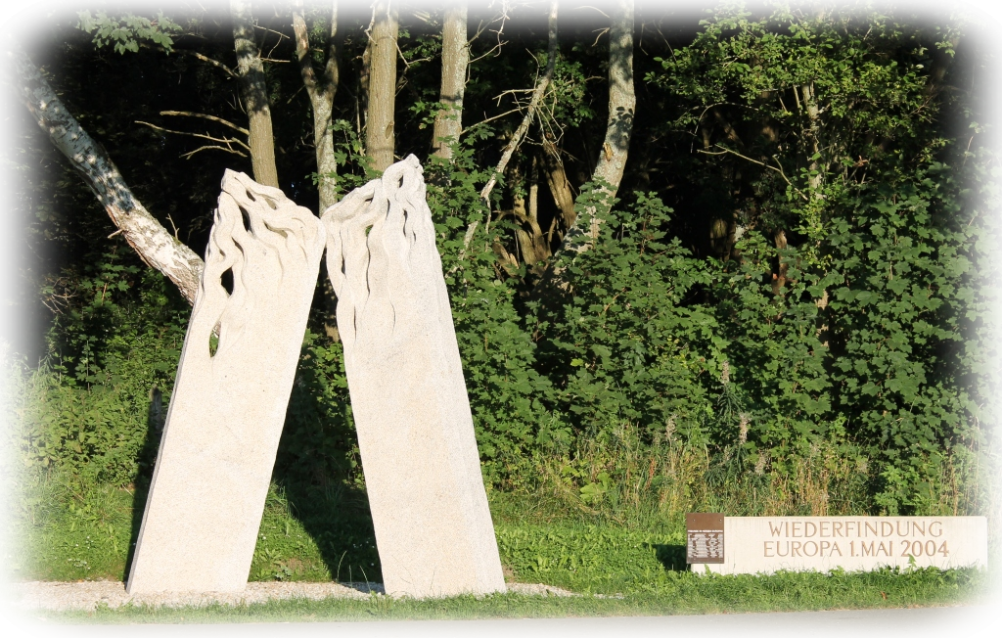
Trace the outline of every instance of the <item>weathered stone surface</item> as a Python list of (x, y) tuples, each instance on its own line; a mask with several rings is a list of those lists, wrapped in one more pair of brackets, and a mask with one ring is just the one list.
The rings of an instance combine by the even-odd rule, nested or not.
[(693, 571), (726, 574), (749, 573), (773, 573), (781, 570), (826, 572), (838, 567), (848, 571), (868, 571), (884, 566), (907, 568), (913, 558), (915, 567), (937, 567), (942, 569), (972, 566), (987, 568), (987, 519), (983, 517), (725, 517), (723, 540), (724, 562), (719, 564), (693, 565)]
[(469, 403), (431, 216), (426, 201), (421, 165), (414, 155), (388, 168), (383, 177), (350, 194), (323, 214), (328, 238), (328, 271), (338, 299), (337, 322), (344, 348), (346, 371), (386, 593), (421, 597), (506, 591), (481, 473)]
[[(204, 274), (195, 300), (128, 583), (129, 594), (165, 591), (238, 591), (245, 588), (324, 247), (325, 233), (321, 222), (307, 209), (295, 206), (280, 190), (260, 185), (242, 173), (226, 172), (206, 255)], [(218, 325), (218, 347), (212, 332)]]

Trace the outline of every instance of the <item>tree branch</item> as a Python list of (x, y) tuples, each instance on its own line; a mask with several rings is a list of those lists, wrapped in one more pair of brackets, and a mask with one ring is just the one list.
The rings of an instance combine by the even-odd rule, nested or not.
[(74, 169), (78, 171), (128, 243), (146, 264), (167, 276), (178, 288), (189, 303), (193, 303), (200, 284), (204, 263), (196, 253), (172, 236), (145, 208), (134, 196), (105, 150), (93, 140), (66, 109), (39, 71), (24, 52), (12, 51), (7, 54), (13, 60), (16, 88), (22, 101), (59, 151), (67, 157)]
[(547, 65), (543, 76), (537, 84), (523, 120), (505, 149), (500, 160), (491, 177), (480, 193), (481, 198), (487, 201), (491, 192), (497, 181), (498, 175), (503, 175), (508, 163), (528, 130), (537, 109), (553, 76), (557, 54), (557, 24), (558, 4), (557, 0), (551, 0), (548, 24), (548, 54)]
[[(167, 133), (193, 137), (204, 139), (222, 144), (226, 144), (228, 147), (233, 143), (238, 144), (249, 151), (249, 147), (244, 143), (234, 138), (216, 138), (206, 134), (202, 134), (171, 130), (153, 124), (148, 122), (136, 120), (135, 123), (139, 124)], [(229, 152), (237, 154), (243, 157), (248, 157), (245, 153), (231, 148), (226, 148), (218, 147)]]
[(697, 152), (709, 155), (717, 155), (732, 154), (740, 158), (771, 170), (777, 172), (788, 185), (792, 187), (797, 194), (806, 201), (810, 200), (804, 193), (795, 187), (791, 181), (785, 174), (781, 166), (773, 166), (752, 158), (720, 145), (716, 143), (716, 147), (722, 149), (720, 152), (713, 152), (697, 149)]
[(205, 150), (220, 150), (241, 156), (246, 158), (248, 156), (241, 151), (230, 148), (217, 145), (204, 145), (192, 151), (180, 155), (181, 158), (188, 159), (198, 152)]
[(205, 119), (225, 125), (245, 135), (250, 135), (249, 130), (239, 126), (229, 121), (219, 117), (207, 114), (183, 111), (166, 110), (160, 112), (160, 116), (182, 116), (200, 118)]
[(184, 54), (190, 55), (200, 60), (208, 63), (222, 70), (234, 79), (239, 79), (239, 75), (229, 67), (222, 63), (212, 58), (210, 58), (198, 52), (181, 49), (174, 49)]

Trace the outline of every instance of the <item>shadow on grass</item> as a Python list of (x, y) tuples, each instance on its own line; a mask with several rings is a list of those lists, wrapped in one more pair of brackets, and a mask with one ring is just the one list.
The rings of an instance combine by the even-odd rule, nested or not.
[[(340, 347), (332, 344), (326, 349), (308, 350), (312, 340), (308, 334), (292, 391), (276, 459), (273, 481), (284, 494), (291, 515), (301, 523), (318, 547), (321, 558), (334, 580), (345, 582), (383, 582), (368, 498), (363, 488), (349, 480), (358, 470), (357, 439), (350, 411), (350, 402), (340, 356)], [(322, 307), (321, 285), (318, 284), (314, 307)]]
[(122, 580), (126, 582), (129, 576), (148, 497), (151, 482), (166, 419), (166, 413), (160, 389), (155, 385), (150, 391), (150, 405), (148, 409), (146, 434), (138, 459), (138, 471), (134, 483), (131, 526), (129, 544)]
[[(351, 475), (350, 451), (358, 444), (351, 422), (346, 389), (343, 397), (330, 395), (331, 379), (326, 379), (318, 368), (301, 365), (297, 373), (277, 453), (272, 479), (284, 496), (290, 515), (301, 523), (304, 529), (317, 545), (324, 565), (336, 581), (382, 582), (382, 578), (369, 504), (364, 489), (352, 486), (343, 478)], [(143, 519), (164, 427), (166, 414), (164, 398), (155, 387), (151, 392), (146, 435), (138, 460), (139, 468), (134, 484), (130, 541), (122, 580), (127, 581)], [(253, 573), (250, 577), (283, 579), (296, 576), (288, 556), (281, 556), (268, 568), (272, 573)]]
[(656, 558), (664, 567), (668, 571), (688, 571), (686, 549), (685, 545), (654, 544), (649, 546), (654, 550)]
[(305, 485), (276, 476), (276, 483), (283, 488), (292, 516), (297, 519), (316, 544), (324, 563), (333, 579), (340, 582), (382, 582), (381, 568), (377, 551), (373, 524), (366, 494), (362, 490), (341, 485), (332, 486)]

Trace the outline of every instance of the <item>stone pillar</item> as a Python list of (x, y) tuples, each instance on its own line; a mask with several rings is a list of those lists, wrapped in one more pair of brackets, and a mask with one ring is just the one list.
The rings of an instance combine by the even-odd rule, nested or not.
[(192, 312), (127, 587), (130, 594), (164, 591), (240, 591), (246, 584), (314, 291), (325, 241), (324, 227), (309, 210), (297, 206), (278, 189), (262, 186), (241, 173), (226, 171), (205, 260), (205, 269)]
[(506, 591), (482, 477), (469, 404), (449, 302), (419, 161), (413, 155), (389, 167), (383, 176), (356, 190), (322, 214), (328, 237), (327, 267), (338, 300), (337, 321), (344, 348), (347, 377), (386, 593), (422, 597)]

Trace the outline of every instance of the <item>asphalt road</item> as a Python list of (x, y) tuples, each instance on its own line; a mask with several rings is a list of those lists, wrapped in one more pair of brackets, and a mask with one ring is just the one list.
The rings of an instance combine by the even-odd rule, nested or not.
[(582, 638), (620, 636), (635, 638), (678, 636), (697, 638), (711, 637), (832, 638), (896, 638), (934, 636), (945, 638), (1002, 638), (1002, 605), (977, 605), (960, 607), (780, 613), (733, 614), (698, 616), (452, 621), (411, 621), (356, 623), (276, 623), (217, 625), (161, 625), (123, 626), (65, 625), (25, 618), (13, 619), (22, 631), (6, 635), (69, 636), (112, 638), (170, 636), (228, 638), (324, 638), (353, 637), (375, 638), (404, 636), (501, 638), (564, 637)]

